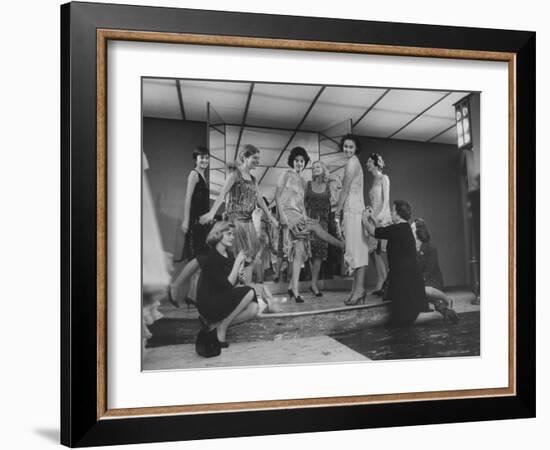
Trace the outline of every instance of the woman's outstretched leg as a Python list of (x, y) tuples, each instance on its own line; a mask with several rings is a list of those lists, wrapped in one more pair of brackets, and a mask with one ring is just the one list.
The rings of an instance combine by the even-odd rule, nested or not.
[(247, 305), (245, 309), (238, 314), (230, 324), (230, 326), (245, 322), (250, 320), (254, 318), (258, 315), (259, 307), (257, 302), (252, 301)]
[(328, 243), (341, 249), (345, 249), (345, 243), (329, 234), (326, 230), (323, 229), (321, 225), (317, 222), (309, 219), (307, 226), (308, 230), (314, 232), (319, 238)]

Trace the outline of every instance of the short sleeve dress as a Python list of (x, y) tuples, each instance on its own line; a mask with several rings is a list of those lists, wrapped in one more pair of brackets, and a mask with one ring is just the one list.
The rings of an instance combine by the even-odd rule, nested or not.
[[(249, 291), (254, 291), (254, 289), (248, 286), (234, 286), (229, 282), (228, 277), (232, 270), (234, 263), (234, 258), (230, 256), (226, 257), (222, 255), (216, 250), (210, 250), (208, 253), (198, 256), (197, 260), (201, 269), (201, 276), (198, 287), (197, 296), (198, 312), (210, 322), (219, 322), (229, 315), (238, 305)], [(253, 301), (257, 301), (255, 297)]]
[(384, 298), (391, 301), (391, 322), (396, 325), (412, 324), (420, 312), (428, 310), (428, 307), (422, 275), (417, 259), (415, 241), (411, 227), (408, 223), (404, 222), (382, 227), (375, 228), (375, 238), (387, 240), (387, 252), (389, 267), (388, 288)]

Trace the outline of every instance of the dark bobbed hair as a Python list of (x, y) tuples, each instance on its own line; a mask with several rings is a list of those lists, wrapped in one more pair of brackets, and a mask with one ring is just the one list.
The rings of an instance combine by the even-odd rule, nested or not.
[(193, 151), (192, 157), (194, 162), (196, 162), (199, 155), (200, 156), (205, 156), (203, 155), (209, 156), (209, 152), (207, 148), (203, 146), (197, 146)]
[(425, 221), (421, 218), (417, 218), (414, 222), (416, 227), (416, 236), (418, 240), (424, 243), (426, 243), (430, 242), (431, 237)]
[(404, 220), (408, 222), (410, 219), (412, 215), (412, 210), (411, 206), (407, 201), (403, 200), (395, 200), (393, 203), (395, 207), (396, 213)]
[(376, 168), (377, 167), (381, 172), (385, 166), (385, 163), (381, 155), (377, 153), (371, 153), (368, 158), (368, 159), (372, 159), (373, 162)]
[(287, 163), (292, 168), (294, 168), (294, 161), (297, 156), (301, 156), (304, 158), (305, 164), (304, 168), (305, 167), (307, 166), (310, 160), (310, 158), (307, 152), (304, 148), (300, 146), (295, 146), (297, 147), (292, 148), (289, 155)]
[(348, 133), (341, 138), (340, 145), (340, 150), (343, 151), (343, 147), (344, 143), (346, 140), (350, 140), (354, 142), (356, 147), (355, 155), (358, 155), (361, 151), (361, 145), (358, 136)]

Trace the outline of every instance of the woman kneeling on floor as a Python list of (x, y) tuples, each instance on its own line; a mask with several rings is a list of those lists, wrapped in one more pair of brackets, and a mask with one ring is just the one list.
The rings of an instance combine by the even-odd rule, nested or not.
[(363, 225), (368, 233), (378, 239), (386, 239), (389, 270), (387, 296), (390, 301), (390, 319), (389, 326), (399, 326), (412, 324), (420, 312), (429, 311), (427, 303), (424, 283), (416, 255), (415, 239), (409, 222), (412, 212), (410, 204), (402, 200), (397, 200), (392, 203), (391, 215), (393, 224), (377, 228), (370, 219), (373, 213), (372, 208), (367, 208), (363, 218)]
[(258, 305), (255, 290), (248, 286), (235, 286), (240, 283), (245, 283), (244, 266), (247, 255), (241, 250), (234, 259), (230, 252), (234, 241), (234, 225), (229, 222), (216, 222), (207, 237), (207, 243), (211, 249), (207, 254), (201, 255), (196, 258), (202, 272), (197, 294), (198, 311), (205, 321), (211, 337), (217, 339), (222, 349), (230, 346), (226, 341), (226, 333), (229, 326), (252, 319), (258, 314)]

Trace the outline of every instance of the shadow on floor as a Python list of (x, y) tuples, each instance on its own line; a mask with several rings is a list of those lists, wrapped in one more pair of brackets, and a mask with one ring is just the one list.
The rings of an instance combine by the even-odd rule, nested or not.
[(60, 433), (59, 429), (38, 429), (34, 430), (36, 434), (46, 439), (47, 440), (57, 444), (61, 443), (60, 442)]

